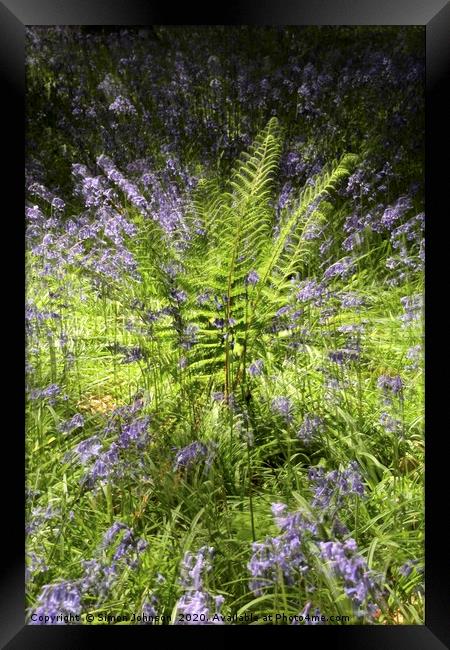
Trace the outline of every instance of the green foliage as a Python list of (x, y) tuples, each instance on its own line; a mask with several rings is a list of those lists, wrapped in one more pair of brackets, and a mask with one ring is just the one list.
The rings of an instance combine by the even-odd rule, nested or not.
[[(47, 119), (52, 145), (41, 154), (48, 179), (71, 196), (67, 212), (58, 220), (55, 210), (36, 198), (45, 215), (39, 245), (50, 230), (49, 258), (32, 242), (27, 251), (27, 473), (27, 613), (38, 609), (45, 586), (85, 579), (87, 563), (97, 562), (111, 571), (107, 589), (97, 594), (99, 575), (83, 596), (82, 624), (97, 624), (86, 615), (138, 613), (156, 597), (159, 624), (173, 624), (186, 587), (180, 580), (186, 555), (213, 546), (212, 568), (202, 576), (204, 592), (224, 597), (224, 615), (298, 615), (309, 602), (327, 616), (348, 615), (349, 619), (328, 624), (423, 624), (423, 373), (421, 308), (404, 308), (424, 291), (419, 241), (380, 227), (383, 214), (421, 173), (420, 156), (400, 158), (383, 191), (351, 197), (347, 188), (362, 171), (365, 181), (386, 163), (383, 126), (400, 92), (394, 82), (386, 105), (371, 87), (343, 94), (339, 107), (317, 100), (324, 112), (300, 112), (296, 101), (274, 118), (267, 106), (253, 112), (247, 152), (232, 148), (215, 151), (213, 164), (201, 156), (203, 146), (212, 159), (214, 133), (182, 139), (180, 161), (197, 176), (195, 189), (183, 192), (182, 217), (170, 230), (159, 217), (156, 184), (147, 188), (148, 214), (115, 185), (108, 209), (136, 229), (122, 241), (137, 270), (112, 277), (84, 263), (101, 238), (105, 257), (115, 254), (111, 231), (83, 241), (83, 254), (45, 273), (46, 263), (52, 264), (75, 213), (95, 222), (99, 215), (85, 205), (69, 174), (86, 137), (88, 174), (101, 174), (95, 160), (111, 137), (117, 168), (125, 173), (127, 163), (148, 155), (167, 172), (167, 124), (158, 121), (151, 83), (142, 74), (137, 85), (125, 63), (120, 73), (101, 33), (72, 55), (84, 65), (92, 98), (99, 99), (98, 76), (89, 58), (122, 89), (137, 108), (137, 117), (114, 116), (114, 129), (75, 130), (69, 142), (58, 118), (71, 112), (72, 102), (55, 71), (56, 64), (42, 54), (29, 67), (30, 110), (37, 113), (29, 133), (42, 145), (40, 129)], [(335, 37), (329, 30), (308, 27), (298, 39), (298, 29), (266, 30), (260, 44), (245, 30), (233, 29), (233, 43), (248, 42), (248, 59), (263, 53), (282, 66), (285, 47), (308, 56), (338, 42), (347, 52), (358, 33), (357, 59), (396, 34), (399, 52), (409, 56), (417, 50), (418, 32), (343, 27)], [(251, 585), (251, 559), (261, 544), (286, 541), (285, 531), (271, 511), (275, 503), (317, 528), (303, 528), (300, 542), (309, 568), (289, 581), (280, 562), (259, 595)], [(352, 540), (378, 585), (376, 618), (348, 595), (345, 582), (320, 555), (320, 542)], [(190, 112), (175, 117), (207, 124), (215, 110), (227, 136), (241, 136), (245, 123), (242, 105), (221, 102), (218, 110), (209, 74), (191, 92)], [(299, 171), (288, 201), (278, 204), (285, 153), (295, 151), (293, 136), (305, 133), (302, 160), (321, 161), (311, 178)], [(174, 29), (157, 26), (145, 34), (151, 48), (168, 53), (163, 75), (167, 88), (180, 60), (173, 52)], [(118, 523), (132, 530), (131, 539), (148, 542), (134, 564), (118, 554), (124, 529), (108, 546), (102, 543), (105, 533)], [(365, 219), (356, 248), (345, 249), (350, 217)], [(348, 253), (352, 272), (326, 276), (326, 270)], [(419, 191), (395, 227), (423, 210)], [(333, 484), (328, 500), (326, 487), (317, 493), (314, 470)], [(356, 487), (338, 483), (349, 467), (357, 473)], [(298, 291), (310, 282), (319, 290), (313, 298), (299, 297)], [(48, 33), (43, 51), (57, 50), (58, 37)], [(189, 32), (180, 31), (178, 47), (190, 49)], [(78, 446), (94, 441), (94, 451), (83, 459)], [(112, 97), (97, 106), (104, 120)], [(382, 386), (396, 378), (402, 381), (395, 391)], [(332, 111), (337, 136), (326, 130)], [(71, 428), (66, 424), (81, 414), (83, 423)], [(285, 549), (288, 567), (297, 545)], [(403, 148), (414, 128), (399, 135)], [(43, 116), (43, 101), (50, 101), (48, 119)], [(361, 92), (370, 108), (355, 101)], [(226, 88), (227, 75), (214, 73)], [(411, 125), (420, 123), (419, 110)]]

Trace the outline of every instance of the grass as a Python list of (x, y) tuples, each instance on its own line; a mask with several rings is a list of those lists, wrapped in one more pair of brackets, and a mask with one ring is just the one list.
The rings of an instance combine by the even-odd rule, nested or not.
[[(38, 370), (42, 387), (56, 381), (62, 386), (68, 400), (51, 406), (46, 400), (29, 403), (27, 441), (27, 486), (36, 496), (29, 501), (30, 510), (43, 502), (59, 513), (54, 518), (44, 521), (28, 539), (28, 550), (43, 557), (49, 570), (34, 575), (29, 601), (31, 607), (42, 585), (80, 576), (80, 561), (91, 556), (105, 530), (116, 521), (124, 522), (149, 543), (137, 569), (125, 568), (103, 606), (87, 601), (85, 612), (139, 612), (149, 592), (158, 594), (159, 614), (172, 616), (180, 590), (177, 580), (183, 553), (212, 544), (217, 552), (210, 589), (225, 596), (229, 615), (251, 612), (261, 617), (266, 613), (298, 614), (308, 597), (304, 590), (272, 591), (256, 600), (248, 590), (248, 564), (252, 542), (277, 533), (270, 511), (272, 502), (281, 501), (291, 509), (310, 508), (311, 492), (306, 472), (310, 466), (343, 467), (356, 458), (366, 487), (366, 499), (356, 498), (340, 513), (360, 551), (387, 591), (378, 623), (420, 623), (423, 619), (422, 579), (419, 570), (405, 578), (398, 573), (404, 561), (423, 557), (423, 462), (421, 369), (404, 374), (406, 350), (421, 340), (420, 324), (405, 328), (400, 323), (399, 290), (363, 286), (368, 305), (356, 318), (368, 321), (370, 329), (364, 336), (364, 364), (339, 368), (338, 377), (345, 390), (326, 391), (320, 367), (339, 324), (352, 322), (354, 314), (342, 311), (325, 329), (311, 316), (308, 325), (316, 328), (311, 341), (291, 356), (283, 339), (268, 336), (264, 375), (251, 381), (253, 442), (246, 444), (243, 414), (233, 414), (224, 402), (214, 402), (204, 388), (195, 392), (182, 375), (153, 356), (148, 362), (120, 363), (121, 357), (105, 348), (112, 341), (128, 347), (142, 341), (123, 327), (129, 313), (118, 300), (100, 301), (81, 277), (69, 278), (73, 291), (69, 308), (59, 324), (67, 334), (66, 349), (73, 349), (74, 363), (65, 365), (63, 353), (49, 337), (39, 339)], [(63, 459), (75, 445), (102, 430), (114, 408), (130, 403), (132, 396), (143, 387), (146, 403), (145, 412), (151, 414), (150, 441), (142, 450), (129, 452), (124, 476), (91, 490), (79, 485), (85, 467)], [(293, 424), (287, 425), (270, 411), (272, 397), (285, 394), (293, 401), (297, 425), (302, 413), (319, 412), (325, 422), (324, 432), (310, 445), (301, 444)], [(401, 373), (405, 381), (404, 400), (391, 406), (402, 422), (402, 435), (387, 432), (378, 421), (383, 408), (377, 376)], [(210, 472), (205, 475), (201, 465), (191, 470), (173, 471), (174, 448), (182, 448), (193, 440), (214, 441), (218, 451)], [(317, 557), (314, 572), (319, 584), (313, 596), (321, 612), (355, 615), (330, 573), (324, 575)], [(58, 431), (61, 422), (78, 412), (84, 414), (84, 428), (65, 434)], [(162, 588), (153, 582), (158, 572), (166, 578)]]

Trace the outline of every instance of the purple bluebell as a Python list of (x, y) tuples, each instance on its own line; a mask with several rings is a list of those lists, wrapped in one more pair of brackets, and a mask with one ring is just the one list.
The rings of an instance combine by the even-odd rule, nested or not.
[(283, 316), (289, 312), (290, 306), (288, 305), (286, 305), (278, 309), (275, 315), (276, 318), (281, 318), (279, 317)]
[(303, 281), (299, 286), (299, 290), (296, 296), (297, 300), (301, 302), (306, 302), (312, 300), (317, 300), (321, 298), (325, 290), (324, 286), (314, 279), (312, 280)]
[(359, 347), (355, 345), (353, 348), (348, 348), (331, 351), (328, 354), (330, 360), (334, 363), (341, 365), (347, 362), (353, 362), (358, 360), (360, 352)]
[(382, 216), (381, 221), (382, 225), (389, 230), (392, 230), (394, 223), (398, 221), (403, 215), (407, 211), (412, 207), (412, 203), (410, 198), (406, 196), (403, 196), (398, 198), (396, 202), (392, 205), (387, 207), (384, 212)]
[(119, 95), (115, 99), (109, 106), (109, 110), (117, 114), (122, 115), (136, 115), (137, 112), (135, 108), (128, 98)]
[(27, 518), (25, 529), (27, 534), (29, 535), (35, 532), (43, 527), (47, 521), (60, 518), (60, 513), (59, 509), (54, 509), (50, 503), (47, 507), (41, 506), (37, 506), (33, 507), (30, 514)]
[(64, 422), (59, 425), (59, 431), (66, 433), (70, 433), (75, 430), (84, 426), (84, 418), (82, 414), (75, 414), (72, 418)]
[(27, 189), (29, 194), (37, 196), (45, 201), (50, 204), (52, 204), (53, 200), (56, 198), (53, 193), (48, 190), (45, 186), (39, 183), (32, 183)]
[(363, 242), (363, 236), (357, 232), (350, 235), (343, 241), (342, 246), (343, 250), (348, 252), (354, 250), (354, 247), (361, 246)]
[(318, 239), (322, 236), (323, 232), (323, 226), (318, 223), (310, 223), (306, 228), (303, 233), (303, 239), (306, 241), (310, 241)]
[(424, 213), (421, 213), (411, 218), (403, 224), (395, 228), (391, 233), (391, 240), (393, 248), (397, 249), (403, 239), (412, 242), (420, 243), (424, 226)]
[(189, 323), (184, 329), (182, 334), (181, 345), (184, 349), (188, 350), (192, 348), (197, 342), (197, 333), (199, 329), (198, 325), (193, 323)]
[(398, 375), (393, 376), (389, 375), (380, 375), (377, 381), (377, 386), (385, 392), (391, 392), (394, 394), (401, 394), (403, 389), (403, 383), (401, 377)]
[(323, 425), (323, 420), (319, 416), (311, 414), (306, 414), (300, 427), (297, 433), (297, 437), (301, 440), (306, 444), (308, 444), (314, 439), (316, 435), (322, 431)]
[(108, 529), (104, 534), (100, 546), (101, 549), (105, 549), (109, 547), (114, 541), (121, 530), (127, 530), (127, 526), (119, 521), (115, 521)]
[(312, 606), (312, 602), (307, 602), (303, 610), (299, 614), (298, 616), (293, 619), (292, 625), (298, 625), (302, 624), (307, 625), (315, 625), (324, 624), (321, 620), (321, 613), (319, 608), (315, 608), (313, 615), (310, 612)]
[(170, 292), (170, 296), (176, 303), (180, 304), (186, 302), (187, 298), (187, 294), (184, 290), (176, 289), (175, 289)]
[(349, 531), (346, 525), (341, 522), (337, 517), (334, 517), (333, 520), (332, 527), (332, 531), (333, 535), (339, 538), (340, 537), (344, 537), (348, 536), (349, 532)]
[(187, 589), (197, 591), (203, 588), (203, 581), (212, 568), (212, 561), (214, 554), (214, 548), (205, 546), (200, 548), (198, 553), (186, 552), (183, 558), (179, 580), (181, 585)]
[(124, 177), (122, 173), (118, 171), (111, 159), (104, 154), (97, 158), (97, 163), (105, 172), (109, 180), (116, 184), (124, 193), (130, 201), (133, 204), (146, 216), (149, 211), (149, 206), (145, 198), (140, 193), (136, 185)]
[(37, 625), (42, 624), (47, 625), (63, 625), (68, 623), (63, 619), (71, 614), (76, 616), (81, 614), (81, 595), (79, 586), (76, 583), (68, 581), (61, 582), (48, 585), (44, 585), (37, 600), (36, 606), (31, 614), (30, 625)]
[(287, 423), (291, 422), (293, 418), (292, 411), (292, 404), (289, 398), (284, 396), (280, 396), (273, 399), (271, 403), (271, 410), (276, 414), (280, 415)]
[(329, 237), (323, 241), (319, 247), (319, 251), (320, 255), (322, 258), (326, 255), (327, 255), (331, 248), (333, 243), (333, 237)]
[(354, 260), (349, 257), (345, 257), (333, 264), (325, 270), (323, 277), (326, 281), (334, 277), (340, 277), (345, 278), (354, 273), (355, 269)]
[(142, 624), (154, 624), (154, 620), (157, 616), (157, 610), (156, 608), (158, 604), (158, 600), (156, 596), (152, 595), (149, 600), (145, 602), (142, 608), (142, 612), (143, 618)]
[(194, 441), (185, 447), (177, 451), (174, 462), (173, 469), (176, 471), (182, 468), (184, 469), (188, 469), (196, 464), (199, 460), (203, 459), (205, 462), (205, 466), (204, 470), (205, 472), (209, 470), (214, 459), (216, 451), (216, 446), (211, 440), (207, 445), (198, 441)]
[(364, 332), (365, 326), (364, 328), (364, 323), (359, 323), (361, 324), (350, 324), (339, 326), (337, 329), (338, 332), (346, 334), (360, 334)]
[(423, 298), (421, 294), (416, 294), (411, 296), (405, 296), (400, 299), (400, 301), (404, 310), (404, 314), (400, 317), (405, 326), (413, 322), (419, 320), (423, 306)]
[(79, 462), (84, 465), (92, 458), (98, 456), (102, 448), (102, 444), (97, 436), (95, 435), (85, 440), (84, 440), (77, 445), (69, 452), (65, 455), (65, 460), (70, 460), (73, 456), (77, 456)]
[[(186, 593), (178, 600), (176, 608), (177, 616), (174, 624), (223, 624), (221, 617), (217, 616), (224, 601), (223, 596), (213, 596), (207, 589), (204, 583), (212, 568), (212, 561), (215, 548), (204, 546), (196, 553), (186, 552), (182, 562), (179, 581)], [(179, 614), (184, 614), (183, 620)]]
[(282, 190), (279, 196), (276, 207), (276, 212), (279, 219), (280, 211), (287, 206), (292, 196), (293, 190), (292, 183), (288, 181), (283, 185)]
[(174, 625), (207, 625), (215, 624), (224, 625), (223, 619), (220, 615), (220, 609), (224, 601), (222, 596), (213, 597), (209, 592), (203, 591), (195, 591), (191, 590), (179, 599), (176, 606), (176, 617)]
[(397, 419), (385, 412), (383, 412), (380, 417), (380, 423), (384, 428), (387, 432), (394, 433), (401, 433), (402, 428), (402, 424), (401, 420)]
[(36, 553), (27, 551), (26, 556), (25, 582), (30, 582), (35, 575), (39, 573), (44, 573), (50, 569), (42, 556), (35, 555)]
[(254, 270), (253, 270), (248, 273), (248, 274), (246, 278), (246, 284), (251, 285), (253, 286), (257, 284), (260, 278), (259, 277), (258, 273)]
[(209, 303), (212, 298), (212, 293), (210, 290), (206, 290), (202, 292), (197, 296), (197, 303), (199, 306), (203, 306)]
[(48, 399), (54, 402), (55, 398), (61, 394), (61, 388), (56, 384), (52, 384), (47, 387), (43, 389), (36, 389), (32, 391), (29, 396), (31, 400), (44, 399)]
[(61, 199), (58, 197), (54, 197), (52, 200), (51, 205), (53, 209), (60, 211), (64, 210), (65, 206), (65, 202)]
[(321, 309), (320, 313), (319, 324), (328, 324), (329, 319), (336, 315), (337, 311), (337, 308), (333, 306), (329, 306)]
[(145, 540), (135, 538), (132, 529), (126, 528), (117, 546), (113, 555), (113, 563), (124, 558), (127, 565), (133, 568), (137, 565), (137, 559), (136, 554), (138, 555), (144, 551), (147, 548), (148, 544)]
[(419, 362), (421, 358), (422, 348), (420, 344), (416, 344), (418, 345), (413, 346), (408, 349), (406, 353), (406, 357), (411, 363), (405, 367), (406, 370), (413, 371), (417, 370), (419, 366)]
[(364, 496), (365, 492), (357, 462), (353, 461), (349, 463), (348, 467), (342, 470), (332, 470), (326, 474), (322, 467), (311, 467), (308, 474), (309, 479), (314, 487), (314, 495), (311, 506), (319, 508), (324, 511), (332, 504), (336, 507), (341, 506), (344, 502), (346, 497), (353, 495)]
[(124, 348), (122, 351), (124, 355), (122, 362), (124, 364), (128, 364), (136, 362), (141, 360), (145, 358), (143, 350), (139, 346), (135, 346), (130, 348)]
[(249, 586), (255, 595), (262, 595), (266, 588), (273, 588), (281, 576), (286, 584), (291, 585), (302, 575), (306, 573), (309, 568), (306, 557), (303, 542), (311, 533), (316, 535), (317, 531), (315, 523), (310, 521), (301, 513), (286, 513), (287, 507), (284, 503), (275, 503), (271, 505), (274, 518), (282, 533), (276, 537), (267, 537), (264, 542), (253, 542), (252, 547), (253, 554), (247, 566), (251, 576)]
[(93, 487), (98, 481), (100, 484), (104, 484), (109, 480), (114, 479), (120, 470), (119, 463), (120, 458), (119, 453), (119, 446), (114, 441), (108, 449), (103, 451), (97, 455), (95, 460), (86, 473), (81, 477), (81, 483), (89, 487)]
[(136, 445), (139, 448), (143, 448), (149, 439), (148, 435), (148, 431), (150, 423), (150, 416), (143, 416), (121, 426), (121, 432), (118, 439), (118, 444), (123, 448), (127, 448), (132, 444)]
[(256, 361), (252, 362), (248, 368), (248, 373), (253, 377), (255, 377), (261, 375), (263, 370), (264, 365), (264, 361), (261, 359), (257, 359)]
[(421, 260), (422, 264), (425, 264), (425, 240), (423, 237), (420, 242), (419, 253), (419, 259)]
[(357, 546), (355, 540), (351, 538), (343, 542), (335, 541), (323, 542), (319, 542), (319, 547), (322, 558), (329, 562), (330, 567), (335, 575), (343, 580), (345, 593), (357, 607), (357, 614), (363, 614), (363, 612), (359, 609), (361, 605), (366, 604), (371, 597), (375, 596), (378, 589), (372, 573), (368, 568), (365, 559), (361, 556), (357, 554)]
[(415, 562), (410, 560), (409, 560), (403, 564), (399, 569), (399, 573), (404, 577), (408, 577), (413, 571)]

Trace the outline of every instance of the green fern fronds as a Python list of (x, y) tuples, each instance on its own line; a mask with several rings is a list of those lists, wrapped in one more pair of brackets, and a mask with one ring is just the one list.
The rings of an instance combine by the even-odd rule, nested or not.
[[(187, 260), (186, 275), (191, 295), (198, 296), (207, 289), (216, 297), (205, 306), (190, 304), (189, 319), (199, 326), (198, 341), (191, 354), (189, 367), (193, 373), (200, 372), (203, 379), (213, 377), (221, 381), (227, 393), (237, 385), (245, 373), (245, 365), (248, 352), (267, 330), (279, 307), (286, 303), (291, 278), (297, 273), (301, 274), (309, 260), (312, 244), (305, 236), (309, 226), (329, 220), (333, 214), (332, 198), (337, 188), (352, 171), (357, 162), (357, 156), (348, 154), (325, 168), (315, 180), (314, 184), (306, 187), (292, 208), (283, 212), (275, 234), (275, 211), (272, 204), (273, 180), (280, 159), (282, 135), (277, 120), (273, 118), (255, 141), (249, 152), (241, 156), (224, 188), (215, 180), (206, 180), (200, 183), (194, 202), (194, 213), (192, 217), (201, 228), (202, 235), (194, 242)], [(254, 286), (245, 281), (250, 271), (254, 271), (260, 280)], [(209, 375), (203, 374), (207, 368)]]
[[(213, 178), (200, 181), (192, 201), (192, 207), (186, 218), (191, 235), (189, 246), (179, 256), (169, 241), (164, 244), (153, 223), (148, 232), (150, 238), (140, 244), (141, 250), (147, 248), (153, 264), (149, 270), (151, 291), (168, 299), (169, 286), (160, 261), (180, 258), (183, 270), (177, 278), (189, 296), (182, 309), (179, 325), (193, 324), (197, 329), (195, 343), (186, 354), (191, 383), (214, 385), (230, 393), (245, 376), (245, 368), (249, 353), (264, 338), (278, 309), (286, 303), (292, 276), (303, 274), (314, 250), (314, 244), (305, 235), (312, 224), (320, 224), (332, 219), (334, 212), (333, 197), (340, 184), (351, 173), (357, 162), (357, 156), (348, 153), (338, 161), (328, 165), (302, 192), (293, 206), (283, 210), (278, 223), (273, 205), (274, 181), (282, 149), (282, 133), (276, 118), (272, 118), (258, 136), (250, 149), (239, 158), (225, 184)], [(251, 271), (258, 278), (258, 282), (247, 282)], [(155, 256), (155, 244), (160, 249)]]

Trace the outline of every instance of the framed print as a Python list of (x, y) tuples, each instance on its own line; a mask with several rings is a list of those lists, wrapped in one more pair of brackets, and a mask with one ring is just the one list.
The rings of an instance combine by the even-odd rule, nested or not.
[[(213, 12), (182, 11), (173, 25), (168, 9), (156, 3), (7, 2), (1, 3), (1, 52), (8, 144), (4, 195), (9, 201), (7, 247), (15, 251), (5, 285), (18, 316), (6, 371), (18, 368), (17, 387), (8, 378), (6, 410), (14, 415), (4, 459), (14, 469), (5, 489), (8, 552), (2, 576), (2, 644), (9, 649), (46, 646), (76, 648), (118, 628), (153, 639), (231, 639), (234, 634), (282, 635), (300, 642), (324, 634), (337, 647), (444, 649), (449, 642), (443, 490), (439, 483), (446, 473), (436, 417), (443, 404), (434, 367), (444, 357), (439, 329), (427, 321), (438, 290), (442, 212), (447, 200), (445, 82), (449, 64), (449, 6), (443, 2), (334, 2), (252, 5), (243, 1)], [(25, 376), (17, 362), (17, 349), (25, 351)]]

